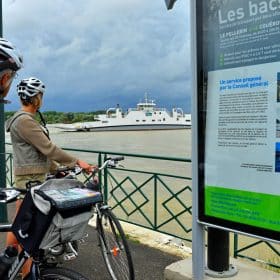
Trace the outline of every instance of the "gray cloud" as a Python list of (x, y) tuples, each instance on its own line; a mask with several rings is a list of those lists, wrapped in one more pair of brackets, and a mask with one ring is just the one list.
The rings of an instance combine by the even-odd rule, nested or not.
[[(74, 102), (78, 111), (100, 109), (112, 105), (107, 102), (118, 103), (118, 99), (128, 103), (134, 96), (135, 103), (147, 91), (157, 100), (163, 100), (169, 104), (178, 101), (190, 99), (189, 80), (189, 46), (188, 1), (178, 1), (172, 11), (167, 11), (163, 0), (154, 1), (132, 0), (105, 0), (101, 1), (85, 0), (78, 1), (68, 0), (47, 1), (43, 0), (27, 0), (23, 1), (4, 1), (3, 8), (4, 36), (14, 42), (24, 54), (25, 62), (25, 67), (18, 78), (34, 75), (42, 79), (47, 84), (47, 93), (45, 105), (45, 109), (69, 110)], [(91, 104), (80, 100), (94, 100)], [(65, 101), (58, 105), (55, 99)], [(179, 105), (187, 107), (187, 103)]]

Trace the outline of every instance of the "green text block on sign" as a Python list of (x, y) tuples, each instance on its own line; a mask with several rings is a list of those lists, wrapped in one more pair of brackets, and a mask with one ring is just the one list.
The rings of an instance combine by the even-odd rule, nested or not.
[(213, 217), (220, 218), (231, 221), (267, 229), (276, 231), (280, 231), (280, 196), (278, 195), (267, 194), (245, 191), (213, 186), (205, 186), (205, 214)]

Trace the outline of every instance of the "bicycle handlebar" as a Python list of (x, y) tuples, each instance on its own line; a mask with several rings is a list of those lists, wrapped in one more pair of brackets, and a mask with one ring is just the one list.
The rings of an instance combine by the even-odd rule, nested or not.
[[(28, 191), (27, 189), (11, 188), (2, 188), (4, 189), (0, 189), (0, 203), (8, 203), (16, 200), (21, 196), (19, 195), (24, 194)], [(108, 157), (104, 163), (99, 167), (93, 170), (93, 174), (94, 176), (97, 172), (102, 170), (108, 167), (112, 168), (116, 167), (117, 163), (120, 161), (124, 160), (124, 156), (117, 156), (113, 157)], [(54, 176), (58, 175), (61, 172), (74, 171), (72, 172), (76, 175), (80, 174), (82, 170), (80, 167), (76, 166), (71, 168), (67, 167), (59, 168)], [(37, 180), (36, 183), (38, 183)], [(32, 186), (32, 185), (33, 184), (29, 185)]]
[(116, 162), (124, 160), (124, 156), (116, 156), (114, 157), (110, 157), (106, 159), (109, 160), (116, 161)]
[[(116, 156), (114, 157), (108, 157), (104, 163), (99, 167), (97, 171), (101, 171), (102, 170), (106, 167), (107, 167), (107, 166), (112, 168), (116, 167), (116, 164), (120, 161), (124, 160), (124, 157), (122, 156)], [(94, 171), (93, 172), (94, 174)]]
[[(57, 169), (55, 173), (56, 174), (50, 175), (47, 177), (50, 178), (48, 179), (65, 177), (73, 175), (75, 176), (78, 175), (82, 172), (82, 168), (78, 167), (80, 166), (77, 166), (73, 167), (62, 167)], [(110, 157), (106, 158), (106, 161), (99, 167), (93, 169), (92, 172), (94, 176), (97, 172), (102, 170), (106, 168), (107, 167), (113, 168), (116, 167), (117, 163), (120, 161), (124, 160), (124, 156), (113, 156), (115, 157)], [(64, 172), (71, 172), (67, 174), (60, 174)], [(72, 171), (72, 175), (71, 173)]]
[(58, 174), (64, 172), (70, 172), (68, 171), (75, 173), (73, 174), (78, 175), (82, 172), (82, 168), (77, 165), (73, 167), (70, 167), (72, 168), (66, 167), (58, 168), (56, 172), (56, 174)]

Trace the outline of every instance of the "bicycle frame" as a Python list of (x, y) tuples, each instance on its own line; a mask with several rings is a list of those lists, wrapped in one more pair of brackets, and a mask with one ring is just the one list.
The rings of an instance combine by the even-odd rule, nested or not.
[[(116, 263), (121, 266), (121, 271), (127, 271), (126, 272), (127, 276), (130, 280), (134, 280), (134, 271), (131, 257), (125, 236), (120, 224), (117, 219), (110, 210), (110, 206), (104, 203), (103, 198), (102, 201), (96, 201), (95, 205), (92, 205), (97, 215), (99, 221), (97, 224), (99, 229), (97, 230), (100, 243), (102, 246), (102, 254), (108, 271), (112, 279), (124, 279), (118, 276), (120, 271), (116, 266)], [(30, 272), (30, 279), (35, 280), (41, 279), (41, 275), (44, 276), (45, 269), (40, 265), (45, 263), (45, 256), (41, 255), (41, 253), (35, 253), (35, 257), (31, 252), (31, 255), (24, 249), (18, 254), (5, 277), (9, 280), (14, 280), (25, 263), (32, 255), (33, 260)], [(115, 168), (118, 161), (123, 160), (123, 157), (109, 158), (101, 167), (94, 169), (92, 173), (93, 176), (107, 167)], [(4, 225), (0, 225), (0, 232), (10, 232), (12, 228), (12, 224), (8, 224)], [(107, 220), (112, 233), (112, 238), (108, 239), (108, 235), (104, 229), (107, 224)], [(14, 198), (5, 200), (0, 200), (0, 203), (8, 203), (16, 200), (18, 196), (14, 195)], [(68, 242), (71, 250), (77, 257), (78, 254), (72, 244), (72, 242)], [(77, 175), (78, 170), (74, 170), (72, 175)], [(78, 280), (83, 278), (74, 278)], [(65, 251), (61, 251), (60, 255)], [(112, 258), (116, 259), (112, 262)], [(66, 169), (61, 171), (67, 171)], [(60, 244), (64, 246), (64, 243)]]
[[(24, 264), (30, 256), (23, 250), (16, 258), (15, 262), (12, 265), (8, 272), (8, 279), (10, 280), (14, 280), (23, 266)], [(35, 277), (34, 279), (36, 279)]]
[[(30, 258), (30, 255), (24, 250), (22, 250), (18, 255), (9, 270), (7, 275), (9, 280), (14, 280), (23, 266), (26, 261)], [(1, 225), (0, 226), (0, 233), (10, 232), (11, 230), (12, 225), (10, 224), (3, 224)], [(39, 270), (35, 269), (34, 272), (38, 271)], [(34, 278), (32, 279), (36, 279), (38, 278)], [(32, 267), (34, 264), (33, 262)], [(32, 270), (33, 272), (33, 269)]]
[[(32, 257), (32, 262), (29, 274), (28, 275), (28, 279), (34, 280), (47, 279), (64, 279), (85, 280), (89, 280), (81, 274), (73, 270), (65, 268), (53, 267), (50, 266), (45, 258), (45, 250), (40, 250), (30, 254), (28, 249), (22, 248), (19, 254), (15, 257), (13, 262), (4, 276), (4, 279), (9, 280), (15, 280), (25, 263)], [(0, 190), (0, 204), (7, 204), (15, 201), (20, 198), (20, 194), (26, 193), (26, 190), (22, 190), (14, 188), (9, 188)], [(13, 224), (5, 224), (0, 224), (0, 232), (5, 233), (14, 231)]]
[[(104, 200), (102, 195), (102, 201), (98, 202), (93, 205), (94, 212), (96, 215), (96, 228), (102, 255), (107, 269), (111, 279), (117, 280), (118, 279), (124, 279), (135, 280), (135, 277), (132, 258), (126, 238), (125, 234), (116, 216), (112, 213), (111, 208)], [(121, 155), (116, 157), (109, 157), (101, 166), (93, 168), (91, 176), (93, 178), (107, 167), (113, 168), (117, 166), (118, 162), (124, 159)], [(50, 178), (66, 178), (69, 176), (76, 179), (76, 176), (82, 171), (80, 167), (72, 169), (65, 168), (58, 169), (57, 174), (55, 174)], [(100, 192), (97, 180), (97, 185), (93, 182), (88, 181), (85, 187), (94, 191)], [(64, 174), (59, 173), (64, 171)]]

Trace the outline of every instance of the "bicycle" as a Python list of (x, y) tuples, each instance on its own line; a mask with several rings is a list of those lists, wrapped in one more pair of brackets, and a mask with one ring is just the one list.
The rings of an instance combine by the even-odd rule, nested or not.
[[(34, 254), (30, 253), (23, 245), (21, 252), (13, 257), (13, 261), (11, 265), (7, 269), (5, 275), (1, 275), (1, 280), (14, 280), (19, 274), (21, 269), (28, 259), (32, 257), (32, 264), (30, 274), (24, 279), (37, 280), (89, 280), (77, 272), (76, 272), (67, 268), (57, 267), (52, 267), (46, 262), (45, 253), (43, 250), (40, 250)], [(8, 204), (13, 202), (21, 198), (22, 194), (26, 194), (30, 192), (29, 191), (12, 188), (0, 189), (0, 204)], [(0, 224), (0, 232), (4, 233), (12, 231), (13, 224)]]
[[(125, 234), (119, 221), (112, 211), (110, 206), (106, 205), (101, 194), (101, 200), (94, 204), (94, 213), (96, 217), (96, 229), (101, 250), (102, 255), (107, 269), (111, 278), (114, 280), (133, 280), (135, 279), (133, 262), (127, 240)], [(78, 167), (73, 168), (62, 168), (58, 169), (57, 173), (48, 177), (48, 179), (59, 178), (65, 178), (76, 179), (82, 170)], [(117, 166), (118, 162), (124, 159), (124, 157), (119, 156), (117, 157), (110, 157), (99, 167), (93, 170), (92, 175), (94, 179), (96, 175), (106, 168), (113, 168)], [(61, 247), (56, 249), (54, 256), (59, 256), (63, 255), (67, 247), (71, 246), (75, 250), (73, 257), (78, 257), (77, 247), (78, 247), (76, 242), (71, 242), (60, 246)], [(85, 187), (94, 191), (101, 193), (101, 190), (98, 182), (92, 183), (88, 182)]]

